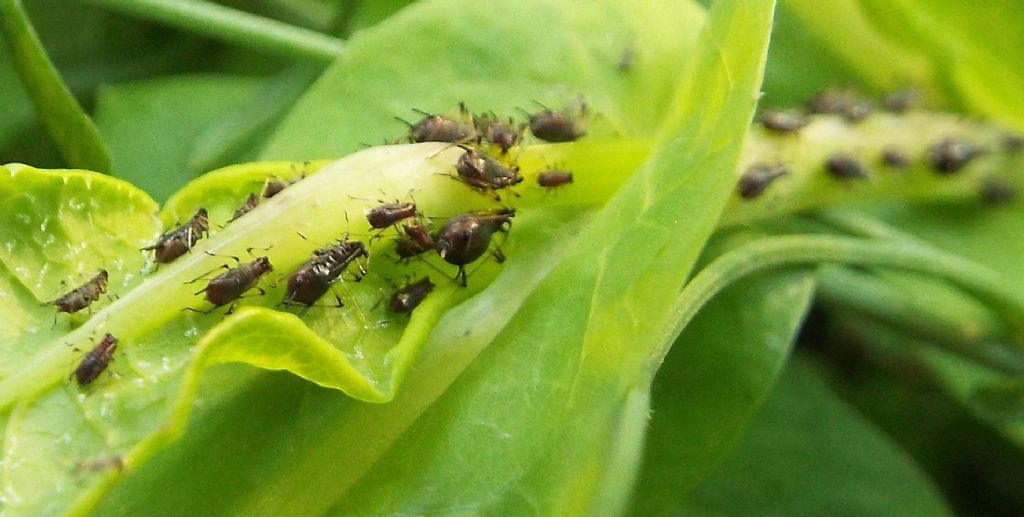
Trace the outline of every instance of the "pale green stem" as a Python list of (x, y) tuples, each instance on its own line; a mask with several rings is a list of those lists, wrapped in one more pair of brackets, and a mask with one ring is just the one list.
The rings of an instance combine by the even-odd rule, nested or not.
[(666, 331), (663, 348), (657, 357), (659, 364), (673, 341), (706, 303), (725, 288), (738, 280), (758, 272), (789, 266), (814, 265), (825, 263), (878, 267), (923, 273), (946, 279), (993, 305), (1011, 328), (1015, 343), (1020, 343), (1024, 337), (1024, 295), (1007, 287), (1000, 275), (974, 263), (942, 252), (903, 242), (884, 242), (844, 237), (809, 235), (775, 237), (756, 241), (726, 253), (707, 266), (686, 285), (676, 305), (676, 324)]

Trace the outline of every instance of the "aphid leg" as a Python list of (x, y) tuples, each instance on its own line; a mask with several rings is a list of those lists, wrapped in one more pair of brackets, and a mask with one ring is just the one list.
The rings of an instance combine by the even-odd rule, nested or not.
[(272, 249), (273, 248), (273, 244), (271, 244), (264, 248), (256, 247), (250, 247), (246, 248), (246, 252), (251, 256), (253, 250), (268, 251)]
[[(225, 255), (216, 254), (209, 251), (205, 251), (204, 253), (209, 256), (213, 257), (228, 258), (232, 259), (236, 262), (236, 266), (240, 264), (241, 262), (239, 258), (235, 256)], [(228, 266), (223, 266), (226, 267)]]

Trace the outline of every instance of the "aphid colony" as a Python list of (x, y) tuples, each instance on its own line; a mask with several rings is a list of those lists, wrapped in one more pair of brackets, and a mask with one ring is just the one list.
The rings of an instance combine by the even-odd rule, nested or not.
[[(458, 268), (451, 278), (464, 288), (471, 273), (466, 267), (488, 255), (500, 263), (506, 260), (500, 244), (492, 246), (494, 234), (508, 234), (517, 211), (510, 207), (470, 211), (445, 218), (443, 224), (436, 225), (420, 211), (414, 201), (379, 202), (364, 214), (371, 229), (379, 231), (365, 243), (351, 238), (350, 234), (312, 251), (310, 258), (288, 274), (280, 306), (299, 306), (301, 316), (331, 291), (335, 301), (330, 307), (344, 307), (343, 299), (332, 287), (347, 274), (352, 281), (359, 281), (367, 275), (370, 256), (368, 245), (393, 228), (393, 251), (399, 263), (408, 263), (431, 251), (445, 262)], [(508, 152), (523, 141), (528, 129), (536, 138), (551, 142), (570, 142), (584, 136), (586, 107), (581, 102), (561, 112), (545, 108), (528, 116), (528, 122), (517, 125), (511, 118), (503, 119), (493, 114), (473, 115), (461, 104), (458, 118), (420, 112), (424, 118), (409, 125), (408, 142), (447, 142), (463, 149), (449, 176), (490, 199), (500, 201), (499, 193), (524, 182), (518, 167), (512, 163)], [(267, 294), (259, 283), (275, 269), (266, 255), (247, 262), (233, 256), (235, 267), (225, 264), (186, 283), (206, 282), (197, 292), (210, 306), (205, 310), (188, 307), (182, 309), (207, 314), (225, 306), (228, 315), (249, 291)], [(200, 207), (188, 221), (166, 232), (142, 251), (152, 251), (156, 264), (169, 264), (190, 251), (210, 233), (208, 210)], [(82, 359), (71, 375), (81, 387), (92, 383), (108, 368), (119, 340), (108, 332)], [(104, 269), (87, 282), (46, 304), (70, 314), (86, 309), (107, 291), (109, 276)], [(395, 314), (411, 314), (436, 287), (428, 275), (394, 288), (386, 307)], [(260, 206), (261, 202), (278, 195), (294, 183), (275, 178), (266, 180), (260, 193), (250, 193), (228, 221), (228, 225)], [(547, 170), (536, 174), (537, 185), (548, 190), (573, 183), (573, 173), (566, 170)]]
[[(872, 101), (847, 88), (833, 88), (824, 91), (808, 102), (804, 110), (763, 109), (757, 120), (767, 138), (795, 138), (811, 123), (813, 115), (834, 115), (847, 124), (860, 124), (867, 120), (877, 109)], [(918, 161), (940, 176), (950, 176), (958, 173), (987, 153), (988, 149), (956, 136), (947, 136), (931, 143)], [(737, 184), (737, 192), (740, 198), (748, 201), (758, 199), (776, 182), (789, 174), (789, 167), (782, 163), (761, 163), (751, 164), (742, 174)], [(819, 169), (837, 182), (852, 182), (870, 179), (872, 175), (872, 163), (849, 152), (837, 151), (828, 155)], [(884, 169), (897, 172), (911, 167), (917, 161), (905, 151), (895, 146), (886, 146), (879, 152), (876, 163)], [(896, 91), (886, 96), (883, 103), (885, 109), (892, 113), (902, 114), (917, 108), (920, 102), (920, 94), (912, 89)], [(1009, 186), (988, 180), (979, 187), (979, 194), (982, 200), (991, 204), (1005, 202), (1013, 198), (1017, 191)], [(1008, 135), (1002, 145), (1004, 153), (1012, 154), (1022, 147), (1020, 136)]]

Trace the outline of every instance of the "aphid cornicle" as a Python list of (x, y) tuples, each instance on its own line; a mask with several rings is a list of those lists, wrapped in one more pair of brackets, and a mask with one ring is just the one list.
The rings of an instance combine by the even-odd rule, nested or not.
[(74, 289), (51, 302), (48, 302), (44, 305), (55, 305), (59, 312), (64, 312), (70, 314), (77, 312), (88, 307), (103, 294), (106, 293), (108, 281), (108, 272), (105, 270), (100, 270), (94, 277), (82, 285)]
[(582, 121), (586, 114), (587, 109), (585, 104), (579, 103), (578, 109), (572, 110), (567, 109), (560, 112), (556, 112), (546, 107), (538, 113), (530, 114), (528, 123), (531, 133), (538, 139), (553, 143), (572, 142), (586, 135), (586, 131)]
[[(205, 293), (205, 299), (213, 305), (209, 312), (216, 308), (236, 302), (247, 291), (257, 286), (260, 278), (274, 269), (268, 257), (264, 256), (247, 263), (240, 263), (236, 268), (229, 268), (225, 265), (228, 270), (210, 280), (207, 286), (194, 294)], [(233, 306), (227, 313), (233, 312)], [(260, 288), (261, 295), (264, 292)]]
[(108, 366), (117, 347), (118, 341), (112, 334), (106, 333), (100, 342), (91, 350), (85, 355), (71, 376), (75, 378), (79, 386), (84, 386), (93, 382)]
[(572, 172), (563, 170), (549, 170), (537, 173), (537, 182), (539, 186), (551, 189), (567, 185), (573, 183), (574, 180)]
[(249, 193), (242, 206), (235, 210), (234, 214), (228, 221), (229, 223), (234, 221), (241, 217), (259, 205), (261, 199), (254, 193)]
[(738, 182), (737, 187), (739, 194), (743, 199), (753, 199), (758, 197), (777, 179), (788, 174), (789, 172), (786, 166), (779, 164), (772, 165), (766, 164), (756, 164), (752, 166), (743, 174)]
[(393, 312), (400, 313), (409, 313), (419, 306), (429, 293), (433, 290), (435, 286), (428, 277), (424, 277), (419, 280), (408, 284), (397, 290), (392, 296), (389, 303), (390, 308)]
[(480, 258), (488, 249), (494, 232), (506, 232), (515, 214), (515, 209), (501, 209), (487, 212), (471, 212), (454, 217), (446, 222), (439, 232), (435, 240), (435, 249), (442, 258), (449, 263), (459, 267), (456, 279), (462, 286), (466, 286), (467, 277), (464, 266)]
[(466, 152), (461, 156), (456, 163), (457, 178), (472, 187), (482, 190), (500, 190), (521, 183), (524, 178), (518, 174), (518, 166), (509, 168), (504, 166), (483, 152), (468, 148), (464, 148)]
[(954, 174), (960, 171), (976, 158), (984, 154), (983, 150), (961, 139), (949, 137), (938, 142), (928, 150), (928, 161), (938, 174), (947, 175)]
[(832, 176), (841, 180), (866, 179), (869, 177), (869, 172), (861, 162), (849, 155), (842, 153), (835, 153), (828, 158), (825, 165), (826, 171)]
[(207, 209), (199, 208), (188, 222), (173, 230), (164, 234), (151, 246), (141, 249), (146, 250), (153, 250), (158, 263), (169, 263), (191, 250), (198, 240), (208, 232), (209, 228)]
[(759, 122), (767, 129), (779, 133), (794, 133), (806, 126), (809, 122), (807, 118), (793, 111), (786, 111), (774, 109), (766, 109), (759, 115)]
[(397, 203), (383, 203), (373, 208), (367, 212), (366, 217), (372, 228), (377, 229), (383, 229), (391, 226), (405, 219), (411, 218), (416, 215), (417, 211), (415, 203), (405, 202), (399, 202)]
[[(285, 305), (296, 304), (311, 307), (330, 289), (331, 284), (337, 280), (356, 259), (370, 257), (362, 242), (343, 239), (333, 246), (314, 250), (312, 258), (304, 263), (289, 276), (283, 302)], [(338, 307), (344, 305), (338, 297)]]

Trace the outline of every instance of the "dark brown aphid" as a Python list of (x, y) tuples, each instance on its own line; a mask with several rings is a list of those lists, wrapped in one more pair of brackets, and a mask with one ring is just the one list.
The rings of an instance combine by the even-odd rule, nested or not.
[[(472, 141), (476, 136), (476, 131), (473, 125), (457, 119), (433, 114), (414, 109), (425, 117), (412, 125), (400, 119), (397, 119), (410, 127), (409, 141), (413, 143), (432, 142), (462, 143)], [(464, 105), (460, 103), (460, 112), (464, 119), (469, 119), (467, 110)]]
[(1003, 150), (1010, 155), (1015, 155), (1024, 150), (1024, 136), (1010, 133), (1004, 136), (1002, 143)]
[(789, 172), (786, 166), (779, 164), (772, 165), (766, 164), (755, 164), (748, 169), (741, 177), (737, 185), (738, 192), (743, 199), (754, 199), (758, 197), (777, 179), (788, 174)]
[(893, 147), (888, 147), (882, 150), (881, 161), (885, 166), (896, 169), (907, 169), (911, 164), (910, 158), (900, 150)]
[(928, 152), (928, 160), (936, 172), (943, 175), (947, 175), (957, 173), (975, 159), (983, 154), (983, 150), (963, 140), (950, 137), (942, 140), (930, 148)]
[(169, 263), (191, 250), (191, 249), (201, 237), (208, 233), (209, 227), (207, 210), (199, 207), (192, 219), (179, 227), (162, 235), (154, 245), (141, 249), (146, 250), (154, 250), (157, 263)]
[(577, 110), (564, 110), (559, 113), (545, 107), (541, 112), (529, 115), (529, 127), (531, 132), (536, 138), (553, 143), (572, 142), (586, 135), (586, 130), (581, 120), (586, 116), (586, 108), (585, 104), (580, 103)]
[(476, 126), (482, 138), (486, 141), (500, 148), (503, 155), (510, 149), (518, 144), (521, 140), (525, 130), (525, 126), (516, 127), (510, 117), (506, 122), (491, 114), (476, 118)]
[(538, 173), (537, 178), (537, 182), (539, 186), (547, 188), (556, 188), (573, 183), (573, 172), (562, 170), (550, 170)]
[(55, 305), (59, 312), (64, 312), (70, 314), (77, 312), (88, 307), (102, 295), (106, 292), (108, 280), (108, 272), (105, 270), (100, 270), (95, 276), (81, 286), (76, 288), (53, 301), (43, 305)]
[(513, 186), (523, 181), (523, 177), (518, 174), (518, 166), (509, 168), (504, 166), (494, 159), (482, 152), (471, 149), (465, 147), (466, 152), (459, 158), (456, 164), (456, 170), (458, 179), (475, 188), (482, 190), (497, 190)]
[(991, 178), (982, 183), (980, 194), (984, 204), (992, 206), (1003, 205), (1011, 202), (1017, 199), (1019, 192), (1016, 186), (1006, 181)]
[(779, 133), (794, 133), (806, 126), (809, 122), (807, 118), (795, 112), (772, 109), (766, 109), (759, 115), (759, 122), (767, 129)]
[(408, 260), (430, 250), (434, 249), (435, 245), (434, 239), (427, 230), (417, 221), (402, 226), (406, 237), (396, 239), (396, 252), (400, 261)]
[(391, 311), (398, 313), (408, 313), (413, 311), (426, 297), (434, 288), (435, 286), (428, 277), (424, 277), (417, 281), (410, 283), (399, 289), (392, 296), (389, 303)]
[[(210, 280), (206, 287), (194, 294), (205, 293), (205, 299), (212, 304), (213, 308), (209, 312), (216, 308), (236, 302), (247, 291), (257, 286), (259, 279), (274, 269), (267, 256), (262, 256), (248, 263), (240, 263), (236, 268), (229, 268), (225, 265), (221, 267), (229, 269)], [(261, 294), (265, 294), (263, 290), (257, 287)], [(230, 308), (228, 313), (233, 312)]]
[(839, 115), (850, 122), (859, 122), (865, 119), (875, 110), (872, 103), (859, 95), (856, 91), (846, 88), (830, 88), (820, 93), (808, 103), (808, 109), (811, 113), (820, 114), (834, 114)]
[(506, 232), (516, 211), (512, 209), (501, 209), (488, 212), (471, 212), (457, 216), (447, 221), (438, 233), (435, 245), (435, 249), (444, 260), (459, 267), (456, 279), (463, 286), (467, 285), (467, 277), (464, 266), (478, 259), (488, 250), (494, 232)]
[[(287, 305), (295, 304), (304, 305), (308, 307), (313, 306), (330, 288), (331, 284), (335, 282), (356, 259), (370, 257), (363, 243), (344, 239), (333, 246), (314, 250), (312, 258), (304, 263), (294, 272), (289, 276), (283, 303)], [(338, 306), (343, 306), (342, 300), (336, 295)]]
[(915, 109), (920, 105), (921, 99), (921, 95), (919, 91), (913, 88), (906, 88), (891, 93), (885, 96), (884, 103), (887, 110), (896, 113), (904, 113)]
[(90, 384), (101, 374), (105, 371), (112, 359), (113, 354), (116, 349), (118, 341), (112, 334), (106, 333), (100, 342), (91, 350), (85, 355), (79, 365), (71, 376), (75, 378), (80, 387)]
[(259, 205), (261, 199), (254, 193), (249, 193), (242, 206), (237, 209), (229, 220), (229, 223), (234, 221), (241, 217)]
[(368, 211), (366, 217), (372, 228), (377, 229), (383, 229), (391, 226), (402, 220), (407, 219), (416, 215), (416, 204), (408, 202), (401, 202), (397, 203), (384, 203), (375, 207)]
[(294, 183), (279, 179), (268, 179), (265, 183), (261, 194), (263, 198), (272, 198)]
[(869, 172), (858, 160), (849, 155), (841, 153), (836, 153), (827, 159), (825, 167), (828, 173), (834, 177), (841, 180), (866, 179), (869, 177)]

